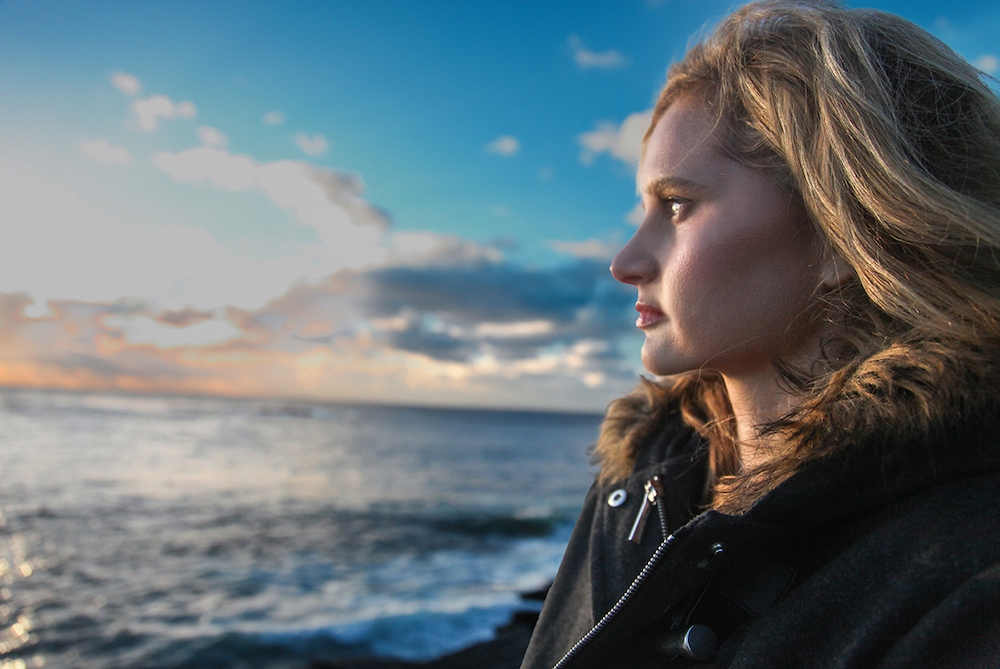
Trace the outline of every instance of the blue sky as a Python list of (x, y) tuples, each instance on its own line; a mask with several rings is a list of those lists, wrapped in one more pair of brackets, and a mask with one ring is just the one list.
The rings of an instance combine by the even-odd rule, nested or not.
[[(292, 396), (318, 399), (597, 409), (635, 384), (639, 370), (631, 291), (617, 287), (605, 271), (612, 255), (634, 230), (634, 168), (645, 116), (671, 62), (681, 56), (692, 34), (720, 17), (733, 5), (714, 1), (524, 2), (63, 2), (4, 0), (0, 13), (0, 215), (7, 242), (0, 251), (1, 383), (127, 390)], [(988, 3), (875, 3), (921, 24), (987, 72), (1000, 73), (1000, 12)]]

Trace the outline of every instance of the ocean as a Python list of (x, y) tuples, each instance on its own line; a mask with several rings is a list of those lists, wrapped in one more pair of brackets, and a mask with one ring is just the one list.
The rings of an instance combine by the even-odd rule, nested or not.
[(42, 667), (157, 669), (305, 668), (312, 660), (376, 656), (416, 660), (432, 658), (487, 638), (524, 604), (518, 593), (544, 587), (553, 577), (592, 476), (586, 448), (596, 440), (600, 415), (307, 404), (303, 402), (148, 396), (0, 389), (0, 669)]

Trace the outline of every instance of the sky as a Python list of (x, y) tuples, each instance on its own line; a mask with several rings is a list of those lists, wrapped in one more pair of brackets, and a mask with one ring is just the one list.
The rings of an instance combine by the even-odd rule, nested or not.
[[(668, 65), (682, 56), (691, 39), (735, 5), (715, 0), (515, 1), (486, 3), (468, 0), (266, 1), (0, 0), (0, 386), (289, 398), (307, 400), (592, 411), (631, 389), (639, 380), (641, 335), (635, 328), (634, 289), (616, 284), (606, 268), (638, 223), (634, 178), (640, 140)], [(867, 5), (901, 14), (929, 30), (988, 74), (1000, 75), (1000, 9), (993, 2), (883, 2)]]

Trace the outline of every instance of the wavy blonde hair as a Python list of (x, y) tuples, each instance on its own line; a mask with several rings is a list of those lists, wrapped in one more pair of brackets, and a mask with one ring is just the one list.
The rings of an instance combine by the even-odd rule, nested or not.
[(1000, 343), (1000, 102), (983, 81), (981, 73), (924, 30), (899, 17), (874, 10), (845, 8), (834, 2), (778, 1), (751, 3), (732, 13), (670, 69), (642, 147), (666, 109), (681, 96), (697, 96), (717, 117), (723, 151), (737, 162), (769, 173), (777, 184), (802, 202), (817, 233), (851, 267), (856, 278), (829, 297), (839, 332), (828, 344), (821, 369), (785, 374), (800, 399), (797, 410), (764, 429), (786, 437), (788, 454), (753, 472), (740, 474), (731, 411), (720, 377), (703, 371), (644, 385), (610, 406), (596, 451), (604, 481), (627, 474), (636, 449), (666, 415), (678, 412), (710, 442), (710, 473), (707, 490), (714, 506), (735, 511), (745, 507), (805, 463), (878, 435), (890, 446), (928, 433), (959, 414), (996, 401)]

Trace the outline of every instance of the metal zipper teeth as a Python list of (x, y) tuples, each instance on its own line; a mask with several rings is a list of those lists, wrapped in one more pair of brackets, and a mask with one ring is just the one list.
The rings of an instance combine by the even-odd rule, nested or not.
[(667, 535), (667, 525), (665, 508), (663, 504), (656, 504), (662, 531), (665, 537), (643, 568), (617, 602), (607, 614), (560, 659), (553, 669), (562, 669), (615, 617), (633, 595), (666, 552), (666, 550), (674, 541), (674, 535)]

